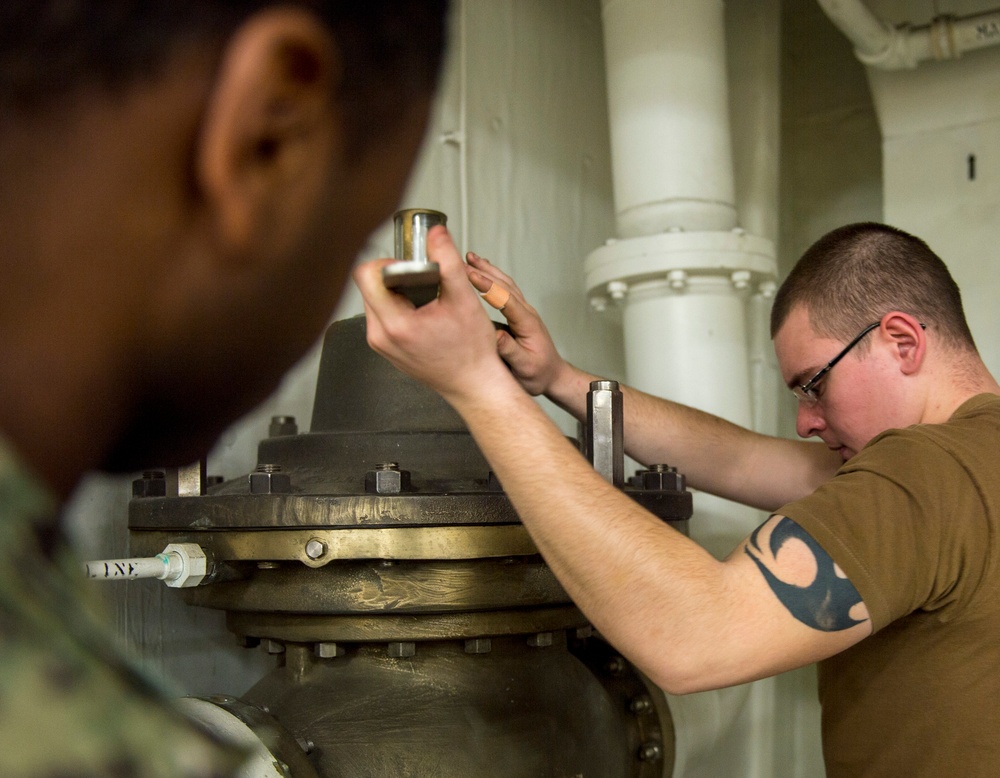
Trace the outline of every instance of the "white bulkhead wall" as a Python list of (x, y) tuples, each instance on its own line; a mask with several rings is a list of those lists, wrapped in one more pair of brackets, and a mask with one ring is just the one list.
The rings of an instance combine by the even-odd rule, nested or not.
[[(923, 238), (946, 261), (962, 292), (966, 315), (980, 352), (993, 375), (1000, 375), (1000, 318), (995, 314), (1000, 293), (1000, 162), (1000, 45), (963, 53), (957, 60), (924, 62), (914, 69), (884, 71), (869, 67), (868, 73), (882, 134), (884, 210), (886, 221)], [(938, 15), (975, 16), (1000, 9), (998, 0), (952, 0), (948, 2), (870, 2), (871, 9), (889, 23), (925, 25)], [(993, 44), (1000, 41), (1000, 23), (987, 21), (977, 28), (980, 38)]]

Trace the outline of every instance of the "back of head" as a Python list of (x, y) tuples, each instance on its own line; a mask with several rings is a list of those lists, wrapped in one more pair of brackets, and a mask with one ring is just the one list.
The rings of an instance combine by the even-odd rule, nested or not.
[(958, 350), (975, 350), (975, 344), (964, 315), (959, 289), (942, 260), (921, 240), (899, 229), (878, 223), (857, 223), (835, 229), (818, 240), (802, 256), (776, 294), (771, 315), (771, 336), (776, 334), (794, 307), (802, 304), (808, 310), (812, 327), (820, 335), (846, 341), (890, 311), (897, 310), (911, 314), (936, 332), (945, 343)]
[(155, 79), (175, 49), (185, 45), (209, 45), (221, 50), (221, 44), (247, 17), (269, 6), (294, 6), (311, 10), (329, 28), (342, 57), (342, 74), (336, 95), (351, 123), (347, 129), (352, 143), (363, 144), (394, 123), (414, 97), (427, 98), (436, 84), (444, 47), (447, 0), (247, 0), (4, 0), (0, 5), (0, 127), (23, 116), (58, 107), (59, 101), (86, 87), (113, 92), (124, 89), (142, 79)]

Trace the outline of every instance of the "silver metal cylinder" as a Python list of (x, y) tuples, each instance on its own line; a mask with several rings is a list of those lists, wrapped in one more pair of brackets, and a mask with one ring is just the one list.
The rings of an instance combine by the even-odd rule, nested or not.
[(447, 218), (445, 214), (435, 210), (414, 208), (401, 210), (394, 215), (394, 256), (401, 261), (383, 267), (382, 274), (386, 287), (405, 296), (417, 307), (436, 299), (439, 290), (440, 270), (438, 263), (429, 261), (427, 254), (427, 232), (436, 225), (446, 225)]
[(588, 403), (587, 420), (587, 457), (597, 472), (619, 489), (624, 486), (623, 407), (623, 398), (618, 382), (606, 380), (592, 381), (587, 397)]
[(395, 258), (403, 260), (424, 263), (428, 262), (426, 244), (426, 237), (429, 230), (435, 225), (447, 225), (447, 215), (439, 211), (427, 209), (412, 208), (398, 211), (394, 216), (394, 250)]

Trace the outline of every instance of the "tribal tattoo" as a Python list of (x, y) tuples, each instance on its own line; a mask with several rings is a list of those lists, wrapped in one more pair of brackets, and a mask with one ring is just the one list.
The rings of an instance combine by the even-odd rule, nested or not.
[(864, 621), (853, 619), (849, 614), (850, 609), (863, 601), (854, 586), (847, 578), (837, 574), (833, 560), (807, 532), (791, 519), (784, 517), (776, 525), (771, 534), (769, 545), (772, 558), (776, 557), (779, 551), (788, 540), (798, 540), (805, 544), (812, 553), (817, 565), (816, 578), (807, 586), (799, 586), (781, 581), (762, 561), (762, 550), (758, 541), (761, 526), (752, 533), (744, 549), (760, 570), (769, 586), (781, 602), (796, 619), (814, 629), (829, 632), (847, 629)]

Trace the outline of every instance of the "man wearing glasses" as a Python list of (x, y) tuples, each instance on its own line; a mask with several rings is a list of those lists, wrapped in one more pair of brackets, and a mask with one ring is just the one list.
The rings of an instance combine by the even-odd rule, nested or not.
[[(772, 334), (783, 378), (798, 398), (797, 432), (823, 441), (793, 441), (759, 435), (702, 412), (625, 388), (625, 441), (634, 460), (676, 464), (694, 487), (774, 513), (722, 562), (650, 515), (592, 471), (529, 395), (542, 393), (581, 419), (591, 375), (563, 361), (539, 318), (510, 278), (474, 254), (465, 265), (443, 228), (429, 236), (429, 250), (443, 268), (439, 300), (418, 309), (380, 285), (380, 260), (355, 272), (367, 305), (369, 341), (401, 368), (435, 388), (462, 414), (539, 548), (571, 596), (603, 634), (667, 692), (682, 693), (733, 685), (818, 661), (827, 775), (988, 775), (1000, 754), (991, 714), (1000, 698), (1000, 565), (993, 552), (1000, 527), (1000, 470), (992, 461), (1000, 447), (1000, 387), (981, 361), (965, 320), (958, 289), (941, 260), (919, 239), (883, 224), (857, 224), (831, 232), (809, 249), (780, 288), (772, 312)], [(495, 332), (475, 295), (495, 285), (511, 294), (502, 307), (512, 333)], [(510, 417), (528, 434), (506, 435)]]

